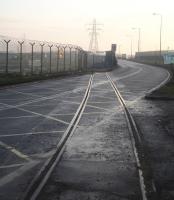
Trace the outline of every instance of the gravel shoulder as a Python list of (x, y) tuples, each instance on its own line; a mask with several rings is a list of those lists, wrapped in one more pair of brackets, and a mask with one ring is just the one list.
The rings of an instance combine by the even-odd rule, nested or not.
[(133, 114), (134, 118), (140, 129), (144, 140), (144, 144), (146, 148), (147, 154), (152, 172), (152, 174), (157, 193), (157, 200), (173, 200), (174, 198), (174, 150), (173, 145), (174, 147), (174, 136), (173, 132), (174, 128), (174, 101), (167, 101), (162, 100), (158, 101), (142, 99), (135, 105), (130, 108), (132, 114)]

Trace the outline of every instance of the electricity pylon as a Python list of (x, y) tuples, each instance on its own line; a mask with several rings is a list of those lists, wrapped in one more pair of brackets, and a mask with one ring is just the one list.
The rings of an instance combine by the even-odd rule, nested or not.
[(94, 19), (93, 22), (93, 24), (90, 24), (88, 25), (92, 27), (88, 28), (89, 33), (91, 36), (89, 46), (89, 51), (95, 53), (98, 51), (98, 39), (97, 37), (99, 33), (98, 31), (102, 30), (103, 29), (97, 27), (103, 24), (98, 24), (96, 23), (96, 19)]

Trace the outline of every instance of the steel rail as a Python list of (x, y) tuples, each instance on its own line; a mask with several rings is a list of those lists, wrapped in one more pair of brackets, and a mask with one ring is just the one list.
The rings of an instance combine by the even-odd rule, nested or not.
[(145, 179), (143, 175), (142, 166), (141, 167), (140, 157), (138, 153), (138, 149), (136, 145), (137, 143), (141, 148), (142, 144), (142, 140), (136, 124), (133, 118), (133, 117), (129, 111), (123, 98), (118, 90), (116, 85), (109, 75), (106, 73), (107, 78), (109, 81), (119, 101), (123, 108), (125, 114), (128, 127), (130, 136), (133, 149), (136, 162), (138, 171), (140, 187), (141, 191), (142, 200), (148, 200), (147, 195), (147, 188), (145, 183)]
[(65, 149), (66, 145), (66, 144), (69, 139), (73, 134), (77, 126), (85, 108), (91, 89), (94, 75), (91, 75), (85, 94), (82, 101), (77, 110), (67, 129), (59, 142), (52, 156), (47, 160), (43, 166), (36, 175), (30, 184), (25, 193), (22, 197), (21, 199), (24, 200), (36, 200), (36, 199), (40, 193), (50, 176), (55, 167), (60, 160), (61, 157)]

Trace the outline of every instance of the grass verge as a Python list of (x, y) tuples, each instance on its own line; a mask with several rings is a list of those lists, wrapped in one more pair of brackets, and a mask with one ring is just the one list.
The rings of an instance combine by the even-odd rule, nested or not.
[(87, 71), (65, 72), (60, 72), (56, 74), (57, 73), (47, 74), (40, 74), (26, 75), (22, 75), (18, 73), (4, 74), (0, 74), (0, 87), (3, 86), (15, 85), (16, 84), (24, 83), (36, 81), (49, 79), (54, 78), (62, 78), (68, 76), (75, 76), (79, 75), (90, 74), (94, 72), (106, 72), (111, 71), (118, 66), (113, 66), (115, 67), (100, 68), (102, 69), (98, 68), (88, 69)]
[(28, 75), (12, 74), (0, 74), (0, 87), (3, 86), (13, 85), (23, 83), (31, 82), (36, 81), (50, 79), (55, 78), (59, 78), (63, 77), (62, 78), (66, 76), (70, 76), (81, 75), (88, 73), (92, 73), (90, 72), (71, 72), (67, 73), (63, 72), (65, 73), (53, 74), (42, 74)]

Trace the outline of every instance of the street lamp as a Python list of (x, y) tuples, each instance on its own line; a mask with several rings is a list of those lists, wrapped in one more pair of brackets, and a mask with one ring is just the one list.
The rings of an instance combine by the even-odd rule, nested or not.
[(130, 38), (130, 50), (131, 60), (132, 58), (132, 50), (133, 42), (132, 35), (126, 35), (126, 37)]
[(162, 39), (162, 23), (163, 19), (162, 14), (158, 13), (153, 13), (154, 16), (160, 16), (160, 57), (161, 55), (161, 48), (162, 44), (161, 39), (162, 41), (161, 37)]
[(118, 53), (120, 57), (121, 55), (121, 44), (118, 45), (119, 48)]
[(140, 52), (140, 44), (141, 32), (141, 28), (132, 28), (132, 30), (138, 30), (138, 52)]

